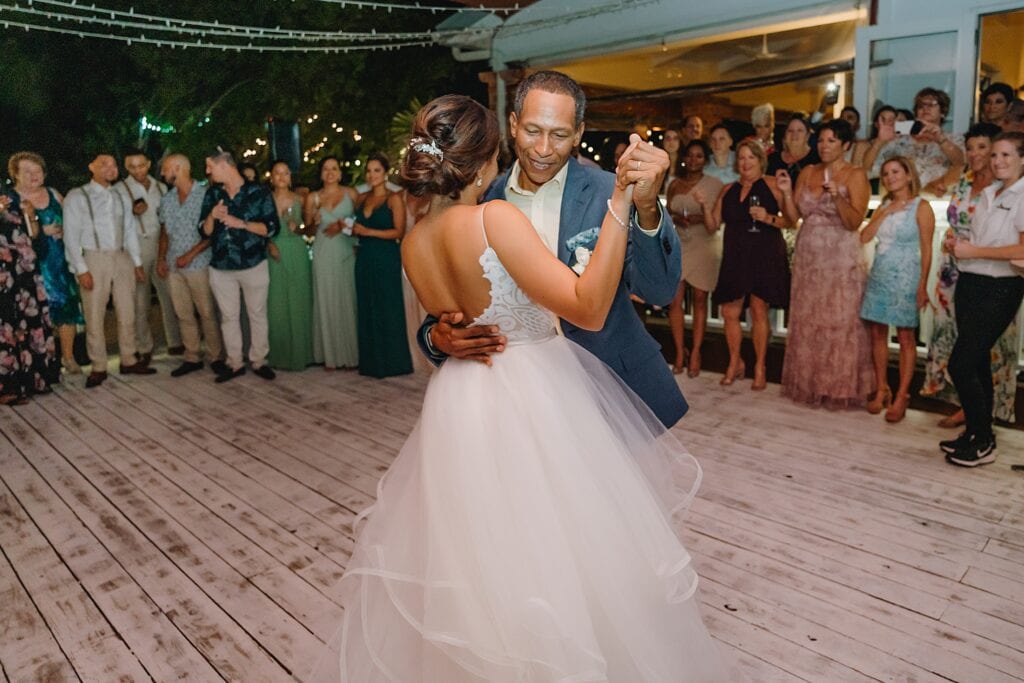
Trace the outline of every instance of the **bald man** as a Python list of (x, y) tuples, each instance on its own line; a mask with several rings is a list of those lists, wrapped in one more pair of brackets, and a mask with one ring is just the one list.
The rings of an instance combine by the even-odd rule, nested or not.
[(104, 322), (108, 302), (112, 296), (116, 315), (122, 374), (152, 374), (157, 371), (136, 360), (134, 297), (135, 286), (145, 278), (131, 207), (111, 187), (118, 177), (116, 158), (109, 154), (98, 154), (88, 166), (92, 178), (88, 184), (72, 189), (65, 199), (63, 221), (66, 258), (81, 287), (86, 327), (87, 348), (91, 363), (91, 372), (86, 381), (86, 388), (96, 387), (107, 379), (107, 353)]
[(207, 186), (192, 179), (190, 161), (181, 154), (172, 154), (164, 159), (161, 166), (161, 175), (170, 188), (161, 201), (159, 208), (160, 231), (156, 267), (157, 275), (167, 281), (171, 300), (180, 330), (184, 356), (182, 364), (170, 373), (176, 378), (204, 368), (201, 353), (200, 324), (206, 347), (206, 357), (212, 369), (219, 374), (224, 369), (222, 339), (209, 282), (209, 239), (201, 239), (198, 229), (200, 214)]

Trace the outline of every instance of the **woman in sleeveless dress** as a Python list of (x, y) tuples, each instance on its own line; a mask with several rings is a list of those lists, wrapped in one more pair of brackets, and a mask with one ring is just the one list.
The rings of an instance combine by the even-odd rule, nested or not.
[(874, 376), (871, 360), (871, 342), (868, 329), (859, 314), (867, 278), (867, 268), (858, 231), (866, 213), (871, 187), (863, 170), (848, 163), (844, 158), (853, 141), (854, 131), (846, 121), (837, 118), (819, 127), (817, 146), (821, 163), (804, 169), (795, 183), (786, 171), (778, 171), (777, 182), (783, 197), (783, 214), (794, 224), (802, 218), (794, 254), (787, 341), (782, 376), (782, 394), (796, 401), (833, 408), (861, 406), (873, 391)]
[(76, 326), (84, 323), (77, 279), (72, 275), (66, 261), (62, 230), (62, 196), (57, 191), (45, 186), (45, 161), (41, 156), (30, 152), (20, 152), (11, 156), (8, 163), (8, 173), (15, 183), (15, 190), (19, 195), (24, 213), (38, 221), (41, 230), (34, 240), (34, 247), (39, 259), (39, 264), (50, 309), (50, 321), (60, 340), (63, 367), (69, 374), (79, 374), (81, 369), (75, 360), (73, 351)]
[[(887, 407), (885, 419), (890, 422), (897, 422), (903, 419), (910, 400), (909, 389), (916, 360), (915, 332), (918, 325), (918, 311), (928, 303), (927, 280), (931, 264), (932, 244), (935, 219), (930, 204), (920, 199), (920, 184), (912, 161), (903, 157), (894, 157), (881, 165), (881, 181), (887, 191), (884, 204), (875, 211), (870, 222), (861, 234), (862, 244), (877, 238), (875, 255), (861, 309), (861, 318), (869, 322), (872, 336), (872, 351), (877, 387), (875, 398), (867, 404), (867, 410), (875, 415)], [(894, 398), (887, 379), (889, 327), (896, 326), (899, 345), (899, 387)]]
[(267, 300), (268, 335), (270, 349), (266, 361), (271, 367), (300, 372), (314, 361), (311, 322), (313, 313), (312, 273), (308, 247), (304, 238), (305, 226), (302, 220), (302, 201), (291, 189), (291, 171), (286, 161), (275, 161), (271, 167), (271, 185), (281, 228), (268, 246), (268, 264), (270, 281)]
[(769, 334), (768, 307), (787, 308), (789, 299), (790, 275), (785, 242), (780, 230), (790, 227), (788, 221), (778, 215), (781, 196), (773, 178), (763, 176), (768, 162), (763, 150), (754, 140), (743, 140), (737, 146), (737, 170), (740, 180), (724, 187), (713, 207), (704, 205), (704, 223), (717, 226), (724, 222), (723, 257), (714, 296), (722, 311), (729, 354), (729, 365), (720, 383), (726, 386), (745, 376), (745, 365), (740, 356), (742, 336), (740, 321), (743, 310), (749, 306), (752, 319), (752, 338), (756, 360), (752, 390), (763, 390), (767, 383), (765, 366)]
[(304, 217), (307, 226), (311, 226), (316, 235), (313, 247), (313, 353), (316, 363), (324, 363), (325, 369), (354, 368), (359, 365), (359, 351), (357, 337), (357, 298), (355, 274), (355, 247), (358, 240), (352, 236), (349, 219), (354, 215), (354, 203), (358, 196), (353, 188), (341, 185), (341, 169), (338, 157), (328, 156), (320, 162), (321, 190), (308, 194), (304, 207)]
[(699, 376), (701, 366), (701, 347), (704, 335), (708, 310), (708, 293), (715, 288), (721, 256), (721, 241), (717, 224), (705, 224), (701, 204), (717, 197), (722, 188), (721, 181), (704, 173), (705, 162), (711, 157), (711, 150), (703, 140), (694, 140), (689, 143), (677, 159), (676, 178), (668, 187), (667, 205), (682, 246), (682, 278), (677, 293), (668, 310), (671, 330), (676, 354), (672, 372), (679, 374), (683, 371), (686, 355), (684, 344), (684, 305), (686, 285), (690, 286), (693, 298), (693, 333), (687, 373), (689, 377)]
[(399, 243), (405, 232), (406, 209), (399, 194), (390, 192), (386, 185), (386, 176), (389, 166), (385, 158), (378, 154), (367, 160), (366, 171), (370, 190), (359, 198), (354, 234), (361, 240), (355, 266), (356, 288), (358, 299), (358, 320), (359, 372), (363, 375), (379, 378), (408, 374), (413, 371), (409, 344), (407, 338), (402, 283), (402, 266)]
[[(697, 466), (636, 395), (591, 354), (555, 332), (556, 315), (588, 329), (601, 328), (619, 281), (626, 250), (630, 173), (623, 165), (592, 258), (580, 278), (550, 254), (526, 218), (508, 202), (476, 203), (497, 173), (498, 130), (495, 115), (467, 97), (445, 96), (426, 105), (416, 117), (401, 177), (411, 193), (431, 196), (430, 211), (402, 247), (408, 274), (428, 312), (461, 311), (476, 325), (496, 326), (508, 340), (508, 348), (489, 364), (451, 358), (431, 377), (419, 422), (379, 486), (376, 504), (360, 518), (357, 544), (342, 582), (343, 624), (315, 680), (360, 683), (554, 683), (558, 681), (653, 683), (720, 683), (738, 680), (702, 623), (695, 597), (697, 576), (670, 520), (692, 497)], [(622, 158), (629, 167), (638, 136)]]

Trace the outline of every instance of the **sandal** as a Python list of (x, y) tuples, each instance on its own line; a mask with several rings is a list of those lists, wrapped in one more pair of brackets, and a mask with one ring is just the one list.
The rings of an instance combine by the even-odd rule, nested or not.
[(736, 379), (741, 379), (745, 377), (745, 364), (741, 359), (735, 371), (731, 371), (727, 369), (725, 374), (720, 381), (720, 385), (725, 386), (729, 386), (733, 384)]

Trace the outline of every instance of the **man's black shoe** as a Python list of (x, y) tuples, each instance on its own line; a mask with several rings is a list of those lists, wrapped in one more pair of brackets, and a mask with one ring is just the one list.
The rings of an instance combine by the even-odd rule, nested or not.
[(169, 373), (173, 377), (180, 377), (196, 371), (201, 370), (205, 365), (201, 362), (193, 362), (185, 361), (177, 368)]
[(210, 363), (210, 367), (213, 372), (218, 375), (223, 374), (229, 371), (228, 366), (224, 360), (215, 360)]
[(964, 448), (946, 456), (947, 461), (958, 466), (971, 467), (992, 463), (996, 460), (996, 443), (994, 435), (982, 436), (971, 436), (969, 443)]
[(243, 366), (235, 370), (228, 369), (224, 372), (219, 374), (215, 379), (215, 383), (223, 383), (232, 380), (245, 374), (246, 368)]
[(966, 430), (961, 432), (959, 436), (954, 439), (941, 441), (939, 445), (941, 450), (947, 454), (952, 454), (957, 452), (957, 451), (967, 447), (970, 441), (970, 436)]
[(143, 362), (139, 361), (133, 365), (122, 365), (120, 369), (120, 374), (150, 375), (158, 373), (156, 369), (147, 366)]
[(271, 380), (275, 379), (276, 375), (275, 371), (267, 365), (264, 365), (253, 369), (254, 374), (262, 378), (267, 380)]
[(86, 388), (93, 388), (102, 384), (108, 377), (108, 372), (91, 372), (88, 376), (85, 384)]

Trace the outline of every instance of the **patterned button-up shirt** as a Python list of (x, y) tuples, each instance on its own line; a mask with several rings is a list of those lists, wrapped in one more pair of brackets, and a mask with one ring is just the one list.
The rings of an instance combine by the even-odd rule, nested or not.
[(221, 186), (209, 188), (203, 202), (198, 230), (203, 238), (202, 223), (218, 203), (223, 201), (230, 215), (249, 222), (263, 223), (267, 228), (267, 236), (261, 236), (245, 229), (228, 228), (220, 221), (215, 221), (213, 231), (210, 236), (212, 253), (210, 266), (219, 270), (242, 270), (254, 267), (267, 258), (267, 243), (279, 232), (280, 226), (275, 204), (272, 195), (268, 189), (256, 183), (246, 182), (232, 199)]
[[(196, 229), (200, 222), (200, 217), (203, 206), (203, 201), (208, 189), (206, 182), (194, 182), (184, 202), (180, 202), (177, 189), (172, 187), (162, 198), (158, 212), (160, 222), (163, 226), (168, 238), (168, 247), (166, 257), (168, 267), (172, 271), (177, 270), (175, 263), (177, 258), (185, 254), (204, 238)], [(208, 247), (201, 252), (181, 271), (198, 271), (210, 265), (211, 252)]]

